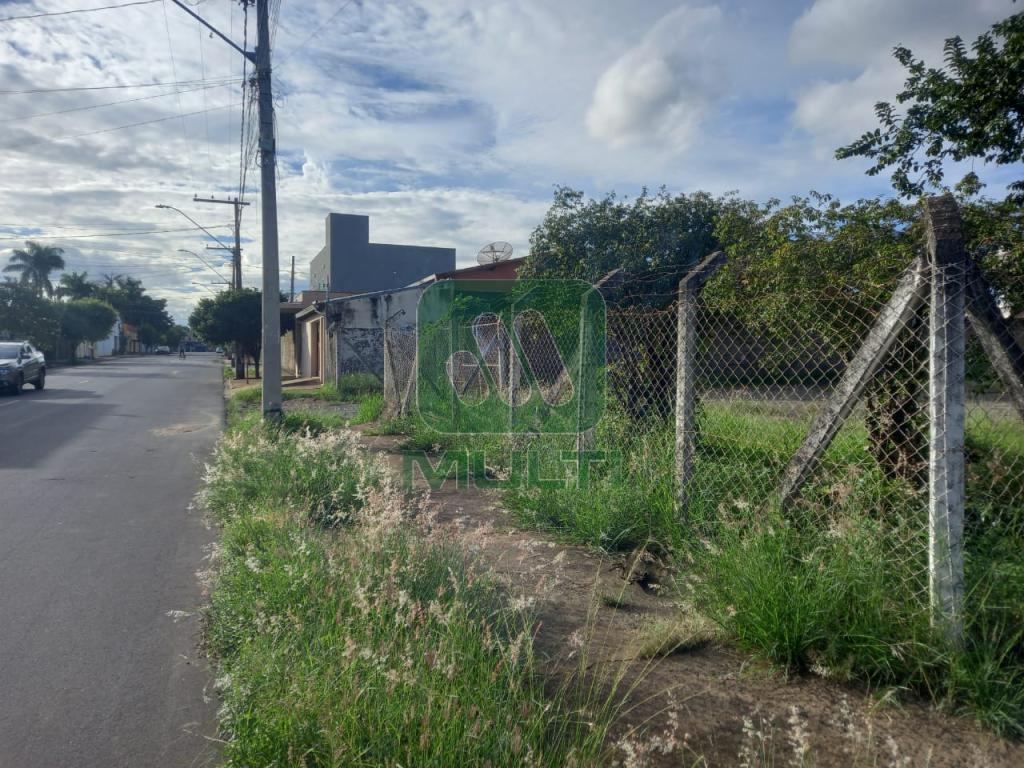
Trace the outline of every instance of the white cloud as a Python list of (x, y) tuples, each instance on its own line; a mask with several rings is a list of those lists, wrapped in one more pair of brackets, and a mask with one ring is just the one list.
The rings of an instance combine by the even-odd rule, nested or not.
[(617, 147), (643, 142), (653, 142), (674, 151), (690, 145), (696, 130), (714, 102), (726, 89), (723, 75), (721, 39), (722, 13), (717, 7), (692, 8), (684, 6), (661, 18), (636, 46), (627, 51), (602, 74), (595, 88), (592, 101), (586, 115), (586, 125), (591, 134)]
[[(294, 254), (300, 278), (323, 243), (324, 216), (330, 211), (369, 213), (374, 240), (456, 246), (462, 264), (490, 239), (511, 240), (522, 255), (557, 183), (570, 183), (595, 194), (611, 189), (630, 194), (643, 185), (785, 197), (814, 187), (857, 195), (886, 190), (885, 179), (866, 179), (857, 163), (836, 163), (831, 150), (873, 124), (872, 104), (893, 96), (902, 79), (888, 52), (901, 40), (934, 60), (944, 36), (958, 32), (969, 38), (1016, 8), (1004, 0), (857, 0), (769, 3), (697, 0), (559, 0), (396, 0), (354, 3), (327, 24), (339, 7), (337, 0), (282, 2), (275, 54), (282, 283)], [(152, 208), (157, 203), (176, 205), (204, 224), (228, 224), (230, 208), (192, 204), (192, 194), (224, 196), (238, 190), (240, 83), (203, 90), (141, 89), (0, 95), (0, 147), (5, 161), (0, 183), (0, 238), (30, 229), (51, 236), (188, 227), (181, 216)], [(170, 3), (150, 5), (11, 23), (0, 46), (0, 82), (9, 90), (241, 77), (241, 58)], [(202, 251), (208, 241), (198, 232), (47, 240), (66, 246), (71, 268), (137, 274), (183, 318), (203, 289), (191, 284), (217, 278), (178, 248)], [(245, 280), (256, 285), (261, 260), (258, 173), (249, 172), (249, 206), (243, 217)], [(236, 41), (242, 38), (242, 14), (236, 2), (216, 0), (195, 7)], [(80, 8), (75, 0), (18, 2), (19, 13)], [(81, 136), (147, 120), (162, 122)], [(19, 244), (0, 240), (0, 258)], [(226, 104), (232, 108), (179, 117)], [(87, 106), (94, 109), (37, 116)]]
[(795, 64), (817, 74), (831, 65), (835, 76), (817, 80), (798, 89), (795, 97), (794, 124), (811, 135), (818, 158), (830, 156), (835, 147), (849, 142), (876, 125), (873, 109), (877, 101), (892, 101), (904, 83), (906, 72), (892, 56), (894, 46), (905, 45), (932, 67), (941, 65), (944, 39), (958, 34), (969, 43), (994, 22), (1009, 15), (1013, 9), (1006, 0), (839, 0), (816, 0), (793, 24), (788, 53)]
[(934, 56), (945, 38), (957, 34), (969, 40), (994, 22), (1009, 15), (1014, 10), (1008, 0), (816, 0), (794, 23), (790, 43), (790, 54), (799, 62), (840, 64), (857, 68), (881, 54), (887, 55), (895, 45), (901, 44)]

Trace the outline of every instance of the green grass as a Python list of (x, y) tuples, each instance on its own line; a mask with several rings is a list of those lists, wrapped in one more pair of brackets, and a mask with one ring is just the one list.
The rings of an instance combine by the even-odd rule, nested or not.
[(456, 544), (420, 529), (402, 497), (380, 484), (379, 470), (344, 432), (330, 431), (313, 438), (256, 423), (238, 423), (219, 443), (202, 498), (224, 527), (207, 624), (207, 643), (218, 663), (226, 762), (232, 766), (521, 765), (589, 765), (599, 763), (605, 731), (601, 713), (569, 707), (564, 697), (547, 694), (531, 650), (532, 625), (489, 580), (479, 575)]
[(693, 601), (742, 646), (798, 672), (812, 668), (836, 679), (861, 681), (874, 688), (909, 688), (934, 701), (971, 714), (1001, 735), (1024, 739), (1024, 568), (1020, 556), (1024, 541), (999, 534), (971, 542), (966, 555), (966, 642), (962, 651), (949, 648), (930, 626), (926, 587), (926, 532), (915, 522), (874, 521), (864, 517), (847, 521), (840, 531), (797, 527), (777, 518), (753, 520), (748, 527), (722, 531), (703, 547), (692, 549), (695, 576), (690, 583)]
[[(675, 552), (692, 599), (740, 645), (798, 673), (810, 669), (874, 687), (908, 688), (955, 710), (968, 712), (999, 733), (1024, 739), (1024, 465), (1024, 430), (1014, 418), (983, 418), (968, 422), (967, 644), (953, 652), (932, 632), (928, 609), (926, 496), (923, 489), (885, 478), (866, 451), (867, 434), (861, 419), (854, 418), (840, 431), (795, 505), (780, 510), (776, 489), (785, 467), (805, 436), (812, 417), (811, 410), (793, 404), (708, 402), (699, 411), (699, 440), (686, 518), (682, 521), (675, 510), (674, 430), (667, 422), (639, 423), (612, 409), (597, 428), (596, 448), (619, 453), (618, 466), (597, 470), (588, 488), (517, 487), (505, 491), (505, 500), (522, 524), (548, 531), (565, 540), (613, 551), (628, 551), (653, 539)], [(408, 448), (488, 448), (488, 464), (504, 466), (514, 441), (498, 437), (439, 435), (407, 422)], [(528, 445), (540, 458), (544, 477), (557, 471), (559, 451), (572, 446), (565, 438), (538, 436)]]
[[(347, 426), (347, 419), (340, 413), (316, 409), (301, 409), (284, 411), (278, 424), (269, 428), (286, 434), (307, 433), (315, 436)], [(243, 411), (236, 409), (229, 410), (228, 423), (236, 429), (262, 429), (262, 416), (258, 410)]]
[(379, 393), (374, 393), (362, 396), (359, 401), (359, 407), (351, 423), (356, 424), (364, 424), (374, 422), (380, 418), (385, 406), (383, 394)]

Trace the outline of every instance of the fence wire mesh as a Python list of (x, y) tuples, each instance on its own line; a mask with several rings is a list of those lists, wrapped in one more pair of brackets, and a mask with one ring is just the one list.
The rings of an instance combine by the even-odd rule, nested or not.
[[(813, 530), (840, 546), (848, 538), (869, 539), (890, 577), (898, 579), (902, 591), (926, 606), (929, 592), (929, 312), (927, 274), (920, 302), (902, 314), (885, 354), (794, 494), (784, 497), (786, 474), (819, 418), (832, 407), (860, 352), (901, 283), (901, 269), (891, 268), (882, 277), (814, 288), (802, 284), (766, 297), (747, 290), (754, 277), (734, 266), (713, 279), (697, 301), (694, 319), (695, 442), (686, 509), (679, 512), (678, 523), (710, 541), (724, 532), (780, 518), (800, 530)], [(627, 424), (632, 446), (643, 445), (641, 452), (623, 457), (625, 464), (647, 462), (660, 468), (659, 482), (671, 487), (676, 407), (678, 308), (674, 301), (633, 294), (625, 301), (608, 304), (605, 345), (604, 415), (594, 434), (599, 447), (609, 447), (610, 424)], [(987, 358), (968, 322), (966, 327), (965, 486), (964, 518), (967, 538), (1024, 534), (1024, 420)], [(531, 395), (522, 366), (532, 369), (544, 401), (572, 399), (571, 360), (562, 360), (539, 319), (525, 318), (515, 329), (519, 350), (514, 350), (506, 327), (494, 317), (479, 317), (471, 330), (490, 377), (482, 376), (474, 353), (456, 350), (447, 362), (449, 377), (461, 397), (482, 398), (488, 380), (496, 384), (505, 403), (519, 403)], [(416, 400), (416, 328), (388, 331), (391, 414), (412, 414)], [(534, 445), (566, 448), (552, 436), (537, 436)]]

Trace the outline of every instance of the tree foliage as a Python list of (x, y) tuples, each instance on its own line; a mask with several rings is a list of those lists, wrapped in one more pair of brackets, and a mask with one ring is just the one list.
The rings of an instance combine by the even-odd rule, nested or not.
[(38, 297), (53, 296), (54, 287), (50, 279), (52, 273), (64, 269), (63, 249), (55, 246), (42, 245), (32, 241), (26, 241), (26, 249), (17, 249), (13, 251), (8, 264), (3, 271), (7, 273), (17, 274), (21, 283), (30, 286)]
[(82, 342), (98, 342), (108, 337), (117, 319), (117, 313), (109, 303), (95, 298), (84, 298), (71, 300), (62, 306), (61, 332), (65, 339), (74, 344)]
[(246, 288), (238, 291), (223, 291), (215, 297), (203, 298), (198, 302), (189, 319), (189, 326), (197, 336), (213, 346), (230, 346), (237, 343), (241, 348), (242, 352), (255, 360), (259, 358), (262, 337), (262, 320), (261, 291)]
[(621, 199), (612, 192), (599, 199), (586, 199), (583, 192), (560, 185), (556, 188), (553, 201), (541, 224), (531, 233), (529, 254), (520, 272), (521, 277), (574, 278), (594, 282), (620, 267), (637, 288), (631, 299), (653, 304), (673, 295), (676, 283), (684, 271), (716, 248), (715, 218), (731, 201), (704, 193), (670, 195), (663, 187), (654, 195), (645, 190), (632, 201)]
[(8, 338), (18, 340), (26, 339), (44, 351), (52, 353), (55, 349), (61, 322), (60, 306), (38, 295), (33, 287), (17, 282), (9, 281), (0, 284), (0, 338)]
[(152, 326), (156, 331), (158, 336), (174, 326), (174, 320), (167, 311), (165, 299), (157, 299), (148, 295), (139, 279), (117, 275), (106, 277), (104, 283), (95, 286), (94, 295), (106, 301), (114, 307), (124, 322), (139, 327), (145, 324)]
[(184, 339), (188, 336), (189, 330), (186, 326), (176, 325), (164, 332), (162, 339), (163, 343), (170, 347), (172, 350), (176, 350), (181, 344)]
[(101, 282), (90, 281), (86, 272), (69, 272), (62, 275), (56, 288), (51, 281), (52, 272), (65, 268), (61, 248), (28, 242), (25, 250), (15, 250), (4, 272), (18, 276), (17, 281), (9, 279), (0, 286), (0, 334), (15, 338), (27, 338), (52, 355), (56, 353), (58, 336), (73, 344), (106, 338), (119, 315), (125, 323), (152, 328), (153, 339), (149, 344), (156, 344), (168, 330), (174, 328), (174, 322), (166, 308), (167, 301), (148, 295), (140, 280), (125, 275), (105, 275)]
[[(903, 90), (896, 97), (897, 104), (908, 105), (903, 115), (889, 102), (877, 102), (875, 110), (880, 126), (835, 152), (838, 159), (862, 156), (874, 161), (867, 173), (871, 176), (893, 167), (892, 186), (905, 197), (923, 194), (926, 185), (942, 188), (944, 160), (962, 161), (975, 158), (999, 165), (1018, 163), (1024, 158), (1024, 13), (1018, 13), (995, 25), (972, 44), (969, 52), (960, 36), (945, 40), (945, 68), (928, 67), (904, 46), (896, 47), (893, 55), (908, 72)], [(1010, 184), (1010, 200), (1024, 203), (1024, 179)], [(976, 184), (976, 176), (967, 181)]]
[(77, 272), (73, 271), (62, 274), (55, 292), (58, 298), (73, 300), (89, 298), (95, 295), (97, 291), (97, 287), (93, 282), (89, 281), (87, 272)]
[(138, 338), (140, 343), (147, 348), (152, 348), (160, 343), (162, 336), (161, 332), (152, 324), (148, 322), (143, 322), (138, 329)]

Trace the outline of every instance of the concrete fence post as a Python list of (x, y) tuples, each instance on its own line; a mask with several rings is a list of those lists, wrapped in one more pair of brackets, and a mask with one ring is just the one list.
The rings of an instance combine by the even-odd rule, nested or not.
[(586, 344), (587, 338), (586, 317), (586, 297), (581, 300), (581, 308), (579, 324), (578, 345), (578, 372), (576, 377), (574, 394), (577, 399), (576, 418), (576, 452), (581, 453), (592, 446), (592, 433), (588, 434), (588, 430), (583, 427), (585, 409), (586, 385), (584, 373), (586, 369), (587, 351)]
[(964, 565), (963, 552), (965, 488), (965, 291), (967, 260), (959, 210), (953, 196), (947, 195), (925, 199), (924, 214), (931, 279), (929, 386), (930, 445), (929, 456), (929, 582), (933, 624), (953, 646), (961, 646), (963, 638)]
[(383, 352), (384, 382), (383, 386), (385, 405), (389, 411), (396, 406), (397, 398), (397, 385), (394, 367), (394, 352), (392, 344), (389, 318), (384, 321), (383, 336)]
[(700, 293), (707, 281), (724, 265), (726, 258), (724, 252), (716, 251), (708, 256), (681, 280), (678, 287), (677, 314), (677, 349), (675, 427), (675, 457), (677, 485), (677, 514), (685, 514), (688, 506), (689, 485), (692, 477), (697, 432), (696, 417), (696, 362), (698, 303)]

